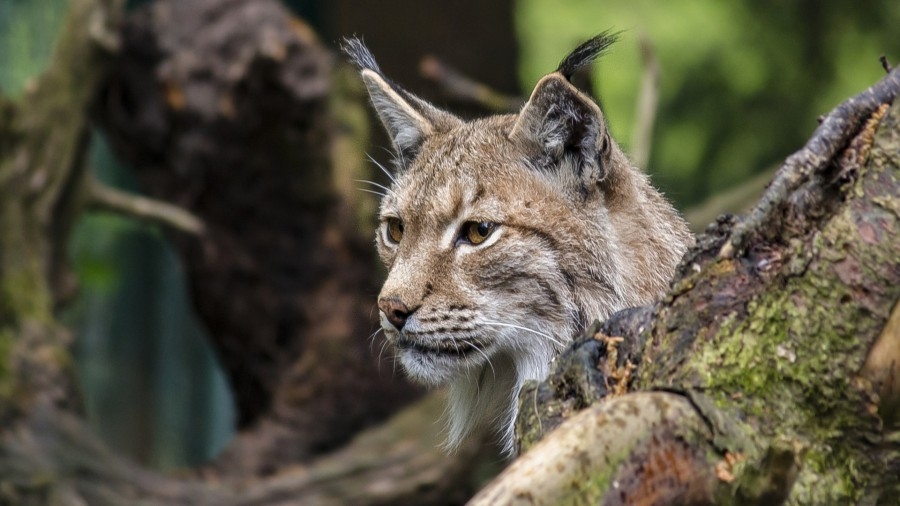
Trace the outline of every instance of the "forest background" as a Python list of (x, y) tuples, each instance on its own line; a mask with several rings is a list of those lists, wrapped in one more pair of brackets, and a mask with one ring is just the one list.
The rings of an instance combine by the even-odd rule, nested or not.
[[(664, 2), (610, 0), (601, 2), (520, 0), (515, 2), (414, 2), (310, 1), (292, 0), (284, 3), (311, 26), (332, 50), (343, 35), (361, 34), (395, 80), (453, 110), (472, 111), (471, 106), (443, 96), (419, 72), (419, 61), (428, 53), (504, 94), (520, 97), (575, 44), (603, 29), (622, 30), (621, 40), (594, 70), (591, 83), (611, 123), (614, 135), (626, 148), (648, 153), (646, 167), (655, 182), (701, 230), (720, 211), (738, 211), (754, 201), (780, 160), (800, 146), (816, 126), (816, 117), (883, 76), (878, 56), (900, 57), (900, 4), (892, 2), (809, 1), (718, 1)], [(93, 212), (77, 224), (69, 252), (80, 288), (77, 297), (65, 308), (63, 319), (74, 332), (77, 366), (88, 420), (105, 443), (141, 463), (164, 471), (199, 464), (213, 458), (234, 434), (235, 412), (228, 385), (191, 306), (181, 266), (161, 229), (115, 215)], [(66, 9), (66, 0), (0, 0), (0, 94), (19, 97), (49, 62)], [(90, 168), (99, 179), (113, 186), (137, 192), (140, 187), (128, 166), (117, 160), (99, 131), (90, 145)], [(659, 69), (651, 145), (642, 147), (638, 105), (648, 64), (641, 54), (641, 43), (647, 44)], [(383, 137), (368, 152), (383, 160)], [(130, 1), (129, 10), (147, 2)]]

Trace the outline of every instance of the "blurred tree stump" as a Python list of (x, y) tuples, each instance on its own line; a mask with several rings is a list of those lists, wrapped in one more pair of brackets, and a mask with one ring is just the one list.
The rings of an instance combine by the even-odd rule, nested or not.
[(363, 97), (357, 86), (335, 69), (332, 54), (319, 43), (311, 29), (274, 1), (160, 0), (130, 15), (123, 28), (120, 52), (99, 92), (94, 109), (117, 154), (134, 169), (149, 196), (186, 208), (206, 225), (200, 236), (175, 232), (170, 235), (185, 261), (193, 302), (225, 367), (237, 405), (240, 434), (216, 464), (220, 472), (267, 474), (283, 466), (336, 448), (357, 431), (380, 420), (414, 397), (413, 388), (372, 366), (372, 342), (364, 339), (375, 331), (371, 314), (379, 275), (367, 225), (375, 201), (355, 189), (352, 179), (371, 179), (363, 153), (368, 139)]
[[(134, 13), (116, 33), (123, 2), (112, 0), (73, 0), (53, 65), (22, 100), (0, 102), (0, 504), (126, 505), (455, 504), (470, 496), (489, 445), (476, 438), (449, 457), (434, 447), (441, 400), (432, 395), (401, 409), (418, 394), (374, 367), (368, 341), (377, 273), (364, 222), (376, 203), (353, 191), (351, 179), (366, 178), (364, 96), (355, 79), (346, 77), (307, 27), (271, 0), (159, 0)], [(896, 373), (899, 333), (900, 110), (886, 107), (900, 88), (896, 69), (877, 90), (837, 110), (800, 156), (792, 157), (748, 220), (715, 223), (687, 256), (668, 296), (657, 305), (619, 313), (563, 354), (549, 380), (522, 392), (521, 445), (529, 450), (474, 500), (482, 504), (590, 502), (609, 504), (749, 504), (861, 502), (892, 505), (900, 497)], [(101, 207), (153, 209), (141, 217), (166, 223), (187, 267), (195, 303), (223, 360), (238, 402), (242, 431), (216, 464), (175, 477), (149, 472), (111, 453), (83, 424), (68, 348), (70, 336), (53, 315), (75, 288), (64, 262), (69, 229), (82, 211)], [(135, 208), (99, 190), (83, 168), (89, 105), (119, 154), (133, 166), (150, 197)]]

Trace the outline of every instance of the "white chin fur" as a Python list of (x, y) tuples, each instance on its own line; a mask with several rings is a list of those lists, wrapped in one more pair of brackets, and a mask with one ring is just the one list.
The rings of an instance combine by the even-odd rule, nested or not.
[[(448, 450), (454, 450), (470, 434), (478, 428), (489, 428), (494, 431), (505, 454), (511, 457), (514, 453), (514, 426), (519, 392), (525, 380), (543, 380), (549, 372), (549, 365), (557, 351), (551, 341), (529, 339), (530, 335), (523, 336), (514, 331), (507, 330), (494, 336), (495, 344), (483, 354), (474, 354), (467, 357), (446, 356), (409, 349), (397, 349), (397, 356), (408, 377), (413, 381), (431, 387), (449, 385), (449, 398), (445, 418), (447, 425), (447, 439), (443, 447)], [(515, 346), (507, 343), (516, 342)]]
[(554, 351), (550, 346), (537, 346), (525, 352), (519, 350), (512, 352), (498, 353), (491, 357), (490, 365), (485, 364), (451, 380), (447, 416), (447, 437), (445, 448), (452, 451), (474, 430), (481, 427), (490, 427), (495, 432), (505, 456), (514, 456), (515, 420), (518, 409), (518, 394), (525, 380), (542, 380), (547, 376)]
[(399, 350), (399, 356), (400, 362), (408, 377), (413, 381), (420, 384), (433, 387), (441, 386), (446, 384), (450, 381), (458, 374), (460, 368), (449, 363), (447, 359), (429, 354), (425, 354), (414, 350)]

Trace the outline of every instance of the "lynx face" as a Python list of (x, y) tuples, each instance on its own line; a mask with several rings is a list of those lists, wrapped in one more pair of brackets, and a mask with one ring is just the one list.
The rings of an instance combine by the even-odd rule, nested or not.
[(531, 169), (517, 146), (507, 138), (510, 123), (495, 119), (460, 124), (425, 141), (407, 170), (401, 172), (382, 203), (377, 243), (389, 274), (378, 300), (385, 336), (396, 346), (402, 364), (413, 380), (436, 385), (476, 371), (492, 375), (491, 358), (504, 354), (515, 361), (530, 360), (528, 377), (539, 377), (578, 322), (573, 295), (566, 282), (566, 268), (560, 262), (559, 242), (570, 242), (578, 223), (557, 222), (551, 216), (567, 216), (577, 212), (577, 207), (553, 188), (551, 179)]
[(393, 140), (398, 166), (381, 204), (376, 244), (389, 273), (378, 299), (382, 328), (409, 377), (423, 384), (450, 386), (448, 446), (453, 447), (477, 426), (490, 425), (499, 433), (506, 451), (512, 453), (517, 394), (524, 380), (546, 378), (552, 358), (589, 322), (626, 307), (648, 303), (664, 290), (675, 266), (692, 239), (676, 212), (629, 162), (609, 134), (601, 111), (591, 99), (581, 93), (567, 80), (574, 71), (590, 62), (613, 41), (603, 34), (582, 45), (562, 62), (558, 70), (542, 79), (519, 114), (495, 116), (467, 122), (441, 111), (385, 80), (368, 50), (358, 40), (348, 40), (345, 50), (360, 68), (375, 109)]

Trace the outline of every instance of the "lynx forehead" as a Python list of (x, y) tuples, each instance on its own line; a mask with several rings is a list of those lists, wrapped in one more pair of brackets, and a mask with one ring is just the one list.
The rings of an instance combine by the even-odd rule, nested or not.
[(568, 82), (575, 70), (592, 62), (615, 38), (603, 33), (580, 46), (562, 61), (557, 71), (542, 78), (519, 113), (465, 121), (435, 107), (388, 81), (367, 49), (356, 39), (347, 40), (344, 49), (360, 69), (375, 109), (392, 140), (396, 156), (392, 182), (381, 203), (376, 244), (389, 273), (378, 299), (382, 328), (409, 377), (428, 385), (449, 385), (448, 446), (452, 448), (480, 425), (495, 429), (508, 453), (513, 453), (516, 398), (524, 380), (545, 378), (555, 355), (593, 319), (602, 319), (618, 309), (650, 302), (664, 290), (676, 264), (692, 240), (682, 219), (611, 139), (600, 107)]

